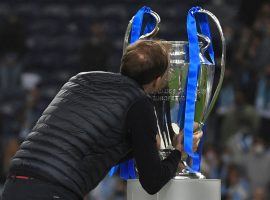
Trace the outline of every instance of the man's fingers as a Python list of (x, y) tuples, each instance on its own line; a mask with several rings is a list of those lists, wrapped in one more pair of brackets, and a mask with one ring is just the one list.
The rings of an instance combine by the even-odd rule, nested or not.
[(195, 122), (194, 123), (193, 128), (194, 126), (194, 131), (198, 131), (197, 130), (199, 127), (199, 123)]
[(192, 148), (193, 152), (196, 152), (198, 147), (194, 146), (193, 145), (193, 150)]
[[(193, 135), (193, 146), (192, 148), (194, 152), (197, 151), (198, 146), (201, 138), (202, 138), (203, 134), (203, 131), (201, 130), (197, 131), (199, 130), (196, 131), (196, 129), (200, 128), (199, 127), (199, 125), (196, 121), (194, 124), (194, 129), (195, 131)], [(181, 130), (177, 136), (177, 140), (180, 141), (178, 140), (182, 141), (183, 139), (183, 133)]]
[(182, 130), (179, 134), (179, 137), (182, 138), (183, 138), (183, 134)]
[(193, 143), (193, 152), (197, 151), (199, 144), (200, 140), (199, 140), (195, 143)]
[(193, 140), (197, 140), (201, 138), (203, 135), (203, 131), (198, 131), (194, 133), (193, 136)]
[(182, 143), (183, 139), (183, 134), (181, 131), (179, 134), (174, 137), (173, 142), (173, 146), (177, 149), (182, 152), (183, 151), (183, 147)]
[(198, 131), (194, 133), (193, 138), (193, 150), (194, 152), (197, 151), (198, 146), (201, 138), (203, 136), (203, 132), (202, 131)]

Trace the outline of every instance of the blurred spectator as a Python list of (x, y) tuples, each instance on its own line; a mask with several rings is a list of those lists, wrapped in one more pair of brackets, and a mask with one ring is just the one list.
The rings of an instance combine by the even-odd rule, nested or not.
[(5, 56), (0, 57), (0, 93), (1, 91), (0, 99), (7, 99), (11, 96), (13, 95), (13, 96), (18, 94), (22, 92), (21, 89), (21, 85), (20, 81), (21, 77), (22, 66), (19, 62), (16, 54), (5, 54)]
[(228, 167), (228, 174), (227, 179), (224, 186), (225, 186), (223, 192), (224, 192), (222, 196), (224, 200), (248, 200), (250, 196), (249, 186), (247, 181), (240, 172), (239, 166), (233, 164)]
[(1, 91), (0, 100), (6, 97), (6, 99), (13, 95), (20, 94), (21, 90), (20, 78), (22, 69), (22, 62), (21, 64), (22, 57), (26, 50), (25, 43), (26, 38), (24, 32), (24, 27), (23, 25), (17, 16), (11, 14), (6, 17), (3, 24), (0, 28), (0, 83), (0, 93)]
[(21, 126), (22, 124), (22, 118), (23, 108), (21, 103), (17, 101), (11, 100), (10, 102), (2, 103), (0, 110), (1, 114), (1, 133), (4, 138), (17, 137)]
[(96, 22), (90, 26), (90, 37), (85, 43), (81, 49), (80, 53), (81, 55), (80, 57), (81, 71), (107, 71), (110, 69), (108, 65), (108, 61), (110, 54), (112, 51), (112, 45), (109, 40), (107, 40), (105, 32), (105, 28), (103, 24), (99, 22)]
[(266, 189), (261, 187), (257, 187), (253, 193), (252, 198), (254, 200), (267, 200), (267, 194)]
[(267, 1), (269, 0), (257, 0), (255, 4), (254, 1), (249, 1), (241, 0), (241, 4), (239, 10), (239, 17), (240, 21), (241, 21), (247, 25), (251, 26), (256, 18), (256, 16), (259, 11), (260, 7), (261, 7), (262, 3)]
[(15, 154), (19, 147), (19, 143), (17, 139), (18, 138), (12, 138), (8, 140), (7, 139), (5, 146), (8, 147), (4, 149), (3, 160), (3, 171), (5, 175), (8, 170), (10, 160)]
[(234, 54), (232, 57), (232, 64), (234, 67), (234, 72), (233, 74), (235, 83), (237, 88), (246, 88), (245, 94), (247, 99), (247, 103), (254, 104), (255, 93), (257, 84), (257, 75), (260, 69), (261, 71), (261, 66), (258, 67), (258, 61), (257, 56), (259, 53), (258, 49), (261, 43), (261, 36), (258, 32), (254, 32), (250, 29), (246, 27), (241, 27), (240, 34), (236, 38), (235, 42), (237, 45), (234, 50)]
[(229, 68), (230, 69), (226, 69), (225, 73), (224, 78), (222, 89), (219, 96), (219, 101), (217, 107), (217, 114), (221, 116), (223, 116), (232, 111), (235, 105), (235, 86), (234, 86), (232, 70)]
[(270, 128), (270, 64), (266, 67), (265, 72), (265, 73), (261, 75), (258, 86), (256, 100), (256, 107), (257, 111), (261, 118), (261, 127), (262, 137), (269, 142), (270, 142), (270, 136), (269, 138)]
[(242, 167), (246, 170), (247, 176), (250, 181), (252, 192), (255, 193), (257, 188), (267, 188), (267, 187), (270, 182), (270, 176), (269, 172), (270, 166), (270, 153), (265, 145), (265, 142), (261, 139), (263, 138), (256, 137), (254, 140), (253, 145), (251, 151), (247, 154), (243, 156), (243, 159), (239, 160), (239, 164), (241, 163)]
[(259, 12), (257, 13), (257, 17), (255, 21), (254, 20), (254, 25), (253, 25), (255, 30), (261, 33), (265, 36), (269, 36), (269, 29), (270, 11), (270, 4), (269, 2), (265, 2), (265, 3), (261, 5)]
[(246, 94), (245, 92), (241, 90), (237, 90), (235, 94), (235, 106), (232, 111), (228, 112), (225, 117), (222, 123), (221, 128), (220, 139), (223, 144), (226, 144), (229, 140), (229, 138), (235, 134), (239, 133), (252, 134), (258, 130), (259, 122), (259, 118), (254, 107), (247, 102)]
[(26, 100), (24, 121), (23, 122), (22, 128), (20, 132), (20, 137), (21, 139), (25, 139), (25, 138), (34, 126), (37, 121), (45, 108), (41, 101), (41, 96), (39, 87), (37, 86), (28, 92)]
[(24, 72), (21, 77), (22, 86), (25, 91), (29, 91), (37, 87), (37, 85), (41, 82), (41, 78), (40, 75), (37, 74), (32, 72)]
[(269, 52), (270, 44), (270, 3), (268, 2), (264, 4), (263, 4), (259, 12), (253, 27), (255, 31), (251, 34), (256, 35), (257, 33), (257, 38), (254, 38), (253, 47), (254, 45), (256, 46), (251, 53), (251, 64), (255, 70), (259, 70), (260, 74), (264, 72), (264, 68), (269, 64), (270, 50)]
[(26, 49), (25, 42), (26, 38), (24, 30), (24, 24), (20, 21), (19, 17), (11, 14), (6, 17), (5, 22), (1, 27), (0, 30), (0, 54), (1, 56), (7, 54), (15, 54), (19, 58), (24, 54), (25, 54)]
[(205, 150), (202, 162), (202, 170), (206, 177), (211, 179), (215, 179), (220, 177), (221, 169), (221, 165), (220, 158), (217, 151), (216, 150), (213, 146), (209, 145), (205, 147)]

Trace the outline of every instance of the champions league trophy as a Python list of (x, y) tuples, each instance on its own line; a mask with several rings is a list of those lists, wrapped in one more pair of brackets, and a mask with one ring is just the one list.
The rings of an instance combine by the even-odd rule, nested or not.
[[(202, 200), (213, 200), (220, 199), (220, 180), (208, 180), (199, 172), (200, 164), (200, 152), (192, 152), (193, 121), (199, 123), (199, 129), (202, 129), (216, 101), (222, 85), (225, 69), (225, 54), (226, 50), (225, 43), (225, 39), (218, 19), (210, 12), (199, 7), (194, 7), (189, 12), (187, 20), (188, 41), (162, 41), (169, 50), (169, 60), (170, 64), (168, 74), (168, 87), (159, 93), (153, 96), (154, 99), (161, 143), (160, 155), (163, 160), (173, 149), (172, 142), (174, 137), (181, 129), (184, 134), (184, 151), (182, 158), (183, 169), (177, 172), (176, 176), (156, 195), (152, 196), (146, 194), (141, 187), (137, 179), (128, 181), (128, 200), (158, 199), (177, 200), (175, 199)], [(147, 7), (142, 7), (131, 20), (128, 25), (124, 41), (123, 49), (124, 53), (128, 44), (134, 42), (139, 39), (151, 39), (158, 33), (160, 20), (159, 15)], [(215, 66), (213, 47), (212, 47), (210, 31), (207, 19), (208, 17), (213, 20), (218, 29), (222, 44), (222, 53), (220, 66), (220, 76), (217, 87), (213, 93), (213, 83), (216, 65)], [(143, 25), (145, 15), (151, 23)], [(134, 30), (134, 22), (136, 27), (140, 27), (139, 31)], [(199, 24), (201, 32), (196, 31)], [(145, 26), (144, 32), (140, 29)], [(196, 20), (200, 21), (196, 26)], [(198, 151), (201, 151), (200, 143)], [(135, 37), (131, 37), (135, 32)]]

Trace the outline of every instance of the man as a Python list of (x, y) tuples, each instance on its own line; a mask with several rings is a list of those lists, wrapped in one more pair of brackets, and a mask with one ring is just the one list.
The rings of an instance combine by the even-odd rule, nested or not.
[[(159, 157), (156, 140), (157, 128), (156, 119), (153, 106), (148, 94), (159, 90), (165, 86), (168, 69), (168, 53), (163, 45), (157, 41), (139, 41), (128, 47), (122, 59), (121, 66), (121, 74), (98, 72), (91, 72), (81, 73), (70, 79), (62, 88), (44, 112), (31, 132), (14, 157), (11, 162), (9, 174), (3, 193), (3, 200), (66, 199), (74, 200), (81, 199), (104, 178), (112, 166), (126, 159), (131, 155), (135, 158), (141, 184), (148, 193), (153, 194), (157, 192), (174, 176), (181, 157), (181, 135), (175, 141), (175, 150), (162, 162)], [(203, 133), (198, 133), (194, 138), (195, 145)]]

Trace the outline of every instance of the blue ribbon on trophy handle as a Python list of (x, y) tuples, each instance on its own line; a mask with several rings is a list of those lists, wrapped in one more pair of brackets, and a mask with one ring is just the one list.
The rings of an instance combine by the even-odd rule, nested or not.
[(193, 144), (193, 126), (195, 115), (195, 105), (197, 90), (198, 78), (200, 67), (200, 50), (198, 36), (200, 36), (197, 29), (197, 19), (199, 24), (201, 33), (210, 39), (210, 43), (207, 49), (211, 62), (211, 64), (215, 65), (214, 57), (214, 53), (211, 41), (211, 37), (209, 25), (208, 20), (208, 16), (210, 16), (216, 24), (220, 34), (222, 43), (221, 73), (219, 82), (208, 109), (200, 125), (200, 128), (203, 128), (206, 119), (210, 113), (214, 105), (221, 87), (223, 80), (225, 69), (225, 53), (226, 49), (225, 45), (225, 41), (221, 27), (216, 17), (210, 12), (203, 9), (199, 7), (194, 7), (189, 10), (187, 18), (187, 27), (189, 46), (189, 58), (190, 62), (189, 67), (187, 84), (186, 91), (185, 118), (184, 121), (184, 150), (189, 156), (192, 160), (192, 166), (187, 168), (191, 172), (198, 172), (200, 169), (201, 154), (202, 148), (200, 143), (198, 152), (193, 152), (192, 148)]
[[(123, 48), (123, 55), (128, 45), (133, 43), (140, 39), (144, 39), (152, 37), (159, 31), (159, 27), (158, 26), (160, 22), (160, 18), (158, 14), (155, 12), (151, 10), (151, 8), (144, 6), (133, 16), (128, 25), (126, 31), (124, 39)], [(146, 16), (150, 18), (147, 19), (150, 21), (145, 21), (146, 25), (144, 30), (142, 31), (143, 24), (145, 15)]]
[[(152, 37), (157, 33), (159, 29), (158, 26), (160, 22), (160, 18), (158, 14), (151, 10), (151, 8), (144, 6), (136, 13), (130, 21), (127, 28), (125, 35), (123, 47), (123, 55), (128, 45), (133, 43), (140, 39), (144, 39)], [(113, 176), (120, 168), (120, 177), (126, 180), (128, 179), (132, 179), (136, 178), (135, 167), (135, 163), (134, 159), (131, 159), (113, 167), (109, 172), (109, 176)], [(142, 30), (144, 25), (145, 22), (145, 26), (144, 30)]]

